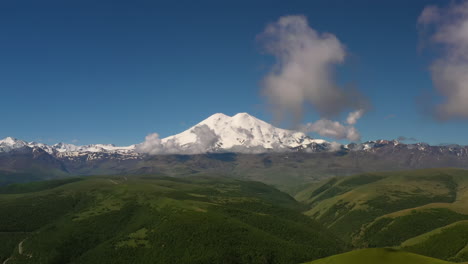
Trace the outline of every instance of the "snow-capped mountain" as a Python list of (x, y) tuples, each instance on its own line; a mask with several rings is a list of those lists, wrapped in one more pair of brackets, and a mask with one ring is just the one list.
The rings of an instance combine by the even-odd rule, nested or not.
[(74, 156), (85, 153), (89, 153), (128, 154), (134, 154), (135, 145), (128, 146), (122, 147), (118, 147), (114, 145), (108, 144), (95, 144), (80, 146), (72, 145), (74, 144), (59, 143), (52, 145), (48, 145), (43, 143), (33, 142), (28, 142), (11, 137), (8, 137), (0, 141), (0, 152), (8, 152), (24, 148), (33, 150), (36, 149), (40, 149), (46, 152), (51, 155), (58, 156), (67, 156), (69, 155)]
[(62, 153), (73, 152), (97, 152), (120, 153), (129, 153), (134, 151), (135, 147), (135, 145), (120, 147), (116, 146), (112, 144), (94, 144), (81, 146), (77, 146), (72, 144), (58, 143), (59, 144), (54, 144), (52, 147), (58, 152)]
[(24, 147), (28, 145), (27, 142), (10, 137), (8, 137), (0, 141), (0, 152), (6, 152), (16, 149)]
[(52, 145), (34, 142), (28, 142), (10, 137), (0, 140), (0, 154), (18, 151), (42, 151), (61, 160), (97, 160), (114, 159), (119, 160), (140, 159), (147, 154), (187, 154), (220, 153), (230, 152), (239, 153), (303, 152), (332, 152), (337, 151), (352, 152), (361, 151), (371, 153), (393, 153), (405, 151), (410, 152), (418, 151), (427, 155), (435, 154), (439, 155), (448, 154), (459, 156), (468, 156), (468, 147), (455, 145), (451, 146), (430, 146), (423, 143), (407, 144), (394, 140), (380, 140), (361, 143), (353, 143), (344, 145), (319, 139), (314, 139), (301, 132), (278, 128), (266, 122), (256, 118), (246, 113), (239, 113), (233, 116), (218, 113), (211, 116), (194, 126), (181, 133), (161, 139), (147, 140), (143, 143), (122, 147), (109, 144), (95, 144), (80, 146), (63, 143), (59, 143)]
[(217, 113), (209, 117), (198, 124), (179, 134), (162, 139), (162, 143), (173, 146), (182, 152), (193, 152), (194, 148), (198, 150), (200, 145), (207, 147), (204, 152), (211, 152), (228, 151), (244, 153), (278, 151), (285, 151), (295, 149), (304, 149), (313, 144), (329, 144), (325, 140), (313, 139), (301, 132), (283, 129), (275, 127), (268, 123), (254, 117), (246, 113), (239, 113), (231, 117), (221, 113)]
[[(256, 118), (246, 113), (240, 113), (232, 116), (219, 113), (211, 116), (196, 125), (181, 133), (152, 142), (145, 142), (135, 145), (120, 147), (108, 144), (96, 144), (81, 146), (71, 144), (61, 143), (50, 145), (34, 142), (27, 142), (10, 137), (0, 140), (0, 152), (8, 152), (16, 149), (27, 148), (40, 148), (51, 155), (63, 158), (68, 157), (74, 158), (85, 155), (99, 156), (99, 154), (117, 154), (123, 156), (135, 156), (147, 154), (195, 154), (211, 152), (261, 153), (268, 152), (301, 151), (315, 152), (331, 150), (331, 144), (324, 140), (312, 138), (301, 132), (278, 128), (266, 122)], [(145, 144), (145, 148), (140, 147)]]
[[(314, 139), (303, 133), (275, 127), (246, 113), (240, 113), (233, 116), (214, 114), (196, 125), (181, 133), (161, 139), (157, 134), (148, 135), (145, 141), (139, 144), (121, 147), (107, 144), (96, 144), (81, 146), (63, 143), (51, 145), (34, 142), (28, 142), (10, 137), (0, 140), (0, 184), (7, 182), (18, 182), (27, 179), (46, 179), (71, 175), (123, 174), (134, 175), (143, 174), (168, 175), (189, 175), (206, 172), (245, 177), (269, 182), (269, 172), (274, 171), (287, 177), (308, 178), (312, 175), (333, 176), (373, 171), (424, 168), (449, 167), (468, 168), (468, 146), (451, 145), (447, 146), (432, 146), (423, 143), (407, 144), (394, 140), (379, 140), (344, 145), (319, 139)], [(19, 177), (9, 177), (10, 173), (17, 173)]]

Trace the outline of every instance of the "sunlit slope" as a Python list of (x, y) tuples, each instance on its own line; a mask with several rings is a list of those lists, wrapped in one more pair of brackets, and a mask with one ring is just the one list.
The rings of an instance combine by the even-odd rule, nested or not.
[(262, 183), (233, 180), (218, 178), (198, 177), (183, 179), (148, 177), (91, 177), (89, 178), (18, 185), (2, 188), (0, 197), (0, 233), (11, 234), (0, 236), (0, 261), (10, 258), (8, 264), (27, 263), (156, 263), (192, 263), (298, 263), (343, 252), (344, 244), (320, 225), (302, 214), (303, 207), (290, 196)]
[[(364, 174), (343, 178), (331, 179), (321, 185), (304, 190), (295, 197), (310, 206), (306, 214), (322, 223), (345, 240), (357, 247), (376, 247), (399, 246), (407, 240), (460, 221), (468, 220), (468, 171), (455, 169), (432, 169), (428, 170)], [(448, 243), (451, 239), (456, 239), (454, 231), (439, 239), (447, 242), (445, 246), (450, 248), (446, 253), (433, 255), (447, 260), (468, 261), (467, 255), (458, 252), (468, 243), (463, 239), (457, 243)], [(432, 256), (429, 250), (423, 249), (419, 247), (409, 247), (404, 249)]]
[(448, 264), (451, 262), (448, 262), (428, 257), (406, 252), (389, 249), (375, 248), (377, 249), (367, 249), (359, 250), (337, 255), (322, 259), (310, 262), (307, 264)]

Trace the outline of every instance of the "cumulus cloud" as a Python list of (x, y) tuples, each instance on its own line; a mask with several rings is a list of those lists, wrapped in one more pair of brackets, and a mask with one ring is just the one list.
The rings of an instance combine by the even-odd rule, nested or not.
[(193, 144), (182, 145), (176, 140), (174, 138), (170, 138), (164, 141), (160, 139), (157, 133), (150, 134), (146, 136), (145, 141), (141, 143), (136, 145), (136, 151), (140, 153), (144, 153), (152, 155), (163, 154), (197, 154), (209, 152), (214, 149), (219, 138), (213, 130), (206, 125), (199, 126), (195, 126), (190, 132), (195, 134), (197, 138), (196, 142), (192, 143)]
[(330, 147), (329, 151), (331, 152), (335, 152), (338, 151), (342, 149), (342, 144), (341, 144), (337, 142), (332, 142), (330, 143)]
[(351, 125), (355, 125), (359, 119), (363, 116), (364, 112), (365, 111), (361, 109), (350, 113), (349, 114), (346, 120), (347, 124)]
[(309, 132), (314, 132), (322, 136), (337, 139), (346, 139), (352, 141), (360, 141), (360, 135), (356, 128), (352, 126), (346, 126), (337, 121), (333, 121), (326, 119), (321, 119), (313, 123), (307, 125)]
[(360, 133), (358, 131), (354, 126), (357, 122), (362, 116), (365, 110), (358, 110), (353, 112), (349, 113), (346, 119), (346, 124), (343, 124), (337, 121), (333, 121), (328, 119), (321, 119), (312, 123), (309, 123), (302, 127), (302, 131), (306, 133), (316, 133), (324, 137), (332, 138), (340, 140), (345, 139), (351, 141), (360, 141), (361, 137)]
[(206, 125), (200, 125), (202, 126), (197, 126), (192, 129), (191, 132), (195, 134), (197, 138), (197, 140), (194, 144), (187, 146), (186, 153), (192, 154), (196, 154), (208, 152), (212, 151), (216, 144), (216, 143), (219, 139), (218, 135), (210, 128)]
[(302, 131), (309, 133), (316, 133), (324, 137), (332, 138), (340, 140), (344, 139), (352, 141), (359, 141), (361, 137), (357, 129), (353, 126), (348, 125), (344, 125), (338, 121), (334, 121), (327, 119), (321, 119), (312, 123), (309, 123), (302, 127)]
[(444, 99), (441, 103), (433, 107), (432, 111), (436, 117), (443, 120), (457, 118), (468, 119), (468, 12), (468, 1), (464, 1), (449, 5), (448, 7), (442, 8), (435, 6), (428, 6), (422, 12), (418, 20), (419, 29), (423, 36), (423, 40), (440, 48), (441, 54), (430, 64), (430, 70), (434, 86), (436, 90)]
[(277, 21), (268, 25), (262, 34), (256, 36), (263, 45), (265, 52), (274, 56), (277, 61), (270, 72), (263, 78), (263, 93), (271, 104), (278, 118), (292, 117), (297, 121), (301, 120), (305, 107), (310, 106), (319, 113), (321, 117), (329, 118), (336, 116), (342, 112), (351, 109), (361, 109), (367, 104), (365, 99), (358, 91), (344, 88), (339, 86), (334, 77), (335, 67), (345, 62), (346, 50), (344, 46), (335, 35), (328, 33), (320, 33), (309, 26), (306, 17), (298, 15), (282, 17)]
[[(328, 33), (320, 33), (309, 26), (306, 17), (298, 15), (280, 17), (277, 21), (268, 25), (263, 32), (257, 37), (262, 44), (266, 53), (273, 55), (276, 59), (276, 63), (262, 81), (263, 93), (267, 98), (272, 107), (277, 118), (281, 120), (286, 117), (292, 117), (296, 126), (302, 118), (306, 107), (312, 107), (322, 117), (318, 121), (301, 126), (304, 132), (316, 133), (322, 136), (338, 139), (346, 139), (354, 141), (361, 139), (359, 133), (354, 126), (363, 115), (368, 107), (368, 102), (359, 91), (340, 86), (335, 79), (335, 68), (339, 65), (344, 63), (346, 56), (346, 48), (335, 35)], [(345, 124), (330, 119), (343, 112), (355, 109), (349, 114)]]
[(136, 145), (136, 152), (143, 153), (151, 154), (152, 155), (164, 153), (165, 147), (162, 143), (157, 133), (154, 133), (150, 134), (145, 137), (145, 141), (141, 143)]

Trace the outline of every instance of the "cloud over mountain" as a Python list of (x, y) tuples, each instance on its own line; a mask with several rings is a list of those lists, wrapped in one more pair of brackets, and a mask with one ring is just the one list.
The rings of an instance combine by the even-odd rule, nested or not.
[(211, 150), (212, 150), (219, 138), (219, 136), (211, 129), (205, 124), (201, 124), (203, 125), (195, 126), (189, 132), (194, 134), (196, 138), (196, 141), (188, 144), (182, 144), (175, 138), (167, 138), (163, 140), (158, 137), (160, 136), (156, 133), (153, 133), (146, 136), (145, 141), (139, 144), (137, 144), (135, 148), (136, 152), (149, 154), (153, 155), (162, 154), (197, 154), (209, 152)]
[(302, 127), (302, 131), (307, 132), (311, 132), (319, 134), (321, 136), (332, 138), (340, 140), (344, 139), (352, 141), (360, 141), (361, 137), (359, 132), (353, 125), (357, 123), (358, 119), (362, 116), (364, 110), (358, 110), (349, 114), (346, 120), (347, 126), (337, 121), (333, 121), (328, 119), (321, 119), (312, 123), (309, 123)]
[(148, 135), (143, 143), (137, 144), (135, 148), (137, 152), (155, 155), (156, 154), (197, 154), (211, 152), (228, 152), (251, 153), (280, 152), (284, 152), (291, 151), (295, 149), (304, 149), (317, 144), (323, 144), (323, 147), (328, 147), (329, 143), (324, 140), (318, 139), (313, 139), (301, 132), (278, 128), (271, 125), (246, 113), (239, 113), (233, 116), (229, 116), (219, 113), (211, 116), (194, 126), (185, 131), (175, 135), (160, 139), (158, 133)]
[[(343, 130), (358, 132), (352, 127), (363, 114), (368, 104), (364, 96), (358, 91), (340, 86), (335, 78), (335, 67), (344, 63), (346, 56), (346, 51), (345, 47), (336, 36), (330, 33), (321, 33), (310, 27), (305, 16), (297, 15), (279, 17), (278, 21), (269, 24), (262, 33), (257, 36), (266, 53), (273, 55), (276, 59), (276, 63), (264, 78), (262, 84), (262, 91), (271, 105), (276, 117), (281, 120), (288, 117), (292, 117), (296, 125), (302, 120), (306, 107), (311, 106), (323, 119), (314, 124), (309, 124), (310, 131), (340, 139), (351, 137), (343, 136)], [(356, 110), (348, 119), (348, 126), (328, 119), (338, 116), (341, 112)], [(355, 139), (359, 137), (351, 136)]]

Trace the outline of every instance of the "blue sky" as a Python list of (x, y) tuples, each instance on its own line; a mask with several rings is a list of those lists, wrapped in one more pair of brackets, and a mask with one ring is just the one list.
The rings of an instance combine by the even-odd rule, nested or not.
[[(431, 56), (430, 52), (418, 52), (417, 18), (425, 7), (431, 4), (442, 5), (447, 1), (340, 1), (336, 0), (318, 1), (85, 1), (19, 1), (3, 1), (0, 5), (0, 108), (2, 119), (0, 123), (0, 138), (11, 136), (30, 141), (41, 141), (45, 143), (74, 142), (78, 144), (109, 143), (124, 145), (141, 142), (148, 133), (158, 132), (162, 137), (180, 132), (217, 112), (233, 115), (238, 112), (247, 112), (266, 121), (272, 121), (273, 117), (260, 93), (260, 82), (274, 63), (274, 58), (262, 52), (255, 37), (264, 30), (266, 25), (285, 15), (305, 15), (314, 30), (333, 33), (345, 46), (349, 54), (346, 63), (337, 69), (339, 83), (351, 83), (370, 99), (373, 108), (356, 124), (364, 141), (383, 138), (412, 137), (431, 144), (450, 143), (468, 144), (468, 123), (462, 120), (439, 122), (423, 113), (416, 99), (434, 91), (428, 68)], [(319, 118), (316, 112), (308, 110), (303, 121), (310, 122)]]

